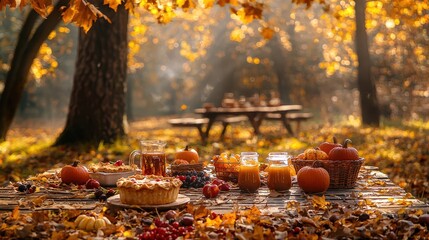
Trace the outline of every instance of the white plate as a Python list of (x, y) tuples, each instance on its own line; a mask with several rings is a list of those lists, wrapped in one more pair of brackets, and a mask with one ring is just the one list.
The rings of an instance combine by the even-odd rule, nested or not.
[(115, 208), (128, 208), (137, 209), (156, 210), (154, 209), (161, 210), (176, 209), (184, 207), (190, 200), (190, 198), (185, 195), (181, 194), (178, 194), (178, 197), (175, 202), (159, 205), (135, 205), (125, 204), (120, 201), (120, 196), (118, 195), (120, 194), (107, 198), (107, 204), (112, 207)]

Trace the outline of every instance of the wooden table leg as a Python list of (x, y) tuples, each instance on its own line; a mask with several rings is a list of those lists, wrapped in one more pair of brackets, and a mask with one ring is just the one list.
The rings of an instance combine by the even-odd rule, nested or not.
[(199, 134), (201, 138), (203, 144), (205, 145), (207, 142), (207, 137), (206, 133), (202, 130), (202, 126), (199, 126), (198, 129)]
[(206, 116), (209, 120), (207, 124), (207, 126), (204, 132), (203, 131), (201, 135), (202, 137), (205, 145), (207, 142), (209, 137), (209, 133), (213, 124), (215, 120), (216, 116)]
[(287, 130), (288, 132), (291, 136), (294, 136), (294, 133), (290, 124), (286, 117), (286, 113), (282, 113), (281, 116), (281, 120), (284, 126)]
[(247, 114), (248, 119), (252, 126), (254, 130), (255, 135), (261, 134), (260, 133), (260, 128), (259, 130), (262, 121), (260, 121), (257, 119), (256, 118), (257, 114), (256, 114), (250, 113), (252, 114)]

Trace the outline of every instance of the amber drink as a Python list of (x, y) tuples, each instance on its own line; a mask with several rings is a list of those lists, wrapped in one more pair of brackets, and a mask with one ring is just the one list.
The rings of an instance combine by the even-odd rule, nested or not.
[[(153, 175), (166, 176), (166, 156), (164, 150), (166, 143), (162, 141), (158, 140), (141, 140), (140, 143), (141, 150), (136, 150), (132, 151), (129, 157), (131, 162), (135, 162), (140, 163), (140, 167), (143, 175)], [(140, 157), (136, 162), (135, 157)]]
[(146, 175), (155, 175), (166, 176), (166, 157), (165, 153), (143, 153), (141, 159), (141, 169), (143, 174)]
[(289, 155), (269, 155), (268, 160), (269, 165), (267, 169), (268, 174), (267, 185), (270, 190), (274, 190), (280, 192), (286, 191), (290, 189), (292, 185), (291, 178), (290, 169), (288, 165), (288, 161)]
[(251, 192), (251, 193), (255, 192), (259, 189), (261, 181), (260, 180), (259, 169), (258, 154), (255, 152), (245, 152), (241, 154), (241, 161), (239, 173), (238, 178), (238, 185), (240, 189), (241, 190), (245, 192)]

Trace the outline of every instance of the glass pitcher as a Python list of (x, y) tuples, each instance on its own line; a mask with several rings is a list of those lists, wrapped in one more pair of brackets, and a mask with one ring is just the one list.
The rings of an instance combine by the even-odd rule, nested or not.
[(288, 163), (289, 157), (291, 156), (284, 152), (277, 152), (275, 153), (269, 153), (267, 160), (269, 165), (266, 170), (268, 173), (267, 185), (270, 190), (274, 190), (280, 192), (286, 191), (290, 189), (292, 185), (291, 178), (290, 169)]
[(247, 192), (255, 192), (259, 189), (260, 185), (259, 164), (258, 157), (258, 153), (254, 152), (242, 152), (240, 158), (241, 163), (240, 164), (238, 180), (238, 185), (241, 190)]
[(140, 162), (140, 166), (141, 168), (142, 174), (147, 175), (155, 175), (166, 176), (166, 157), (165, 150), (166, 142), (158, 140), (140, 140), (140, 146), (141, 150), (135, 150), (131, 152), (129, 158), (132, 163), (136, 157), (140, 158), (135, 162)]

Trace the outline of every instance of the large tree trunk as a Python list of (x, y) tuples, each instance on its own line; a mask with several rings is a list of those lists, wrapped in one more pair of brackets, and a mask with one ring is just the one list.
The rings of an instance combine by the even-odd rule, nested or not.
[(53, 10), (48, 17), (39, 24), (36, 29), (34, 29), (36, 21), (40, 16), (33, 10), (31, 10), (24, 23), (21, 29), (11, 64), (10, 70), (8, 71), (3, 92), (0, 98), (0, 142), (5, 140), (8, 131), (18, 108), (19, 103), (28, 79), (28, 74), (34, 59), (36, 58), (40, 48), (49, 35), (56, 27), (61, 20), (60, 8), (66, 5), (67, 1), (58, 1)]
[(365, 125), (379, 126), (380, 122), (380, 113), (375, 84), (371, 76), (371, 67), (368, 43), (368, 39), (366, 30), (365, 25), (365, 20), (366, 0), (356, 0), (355, 8), (356, 14), (356, 48), (358, 60), (358, 87), (360, 94), (360, 100), (362, 119), (362, 123)]
[(81, 29), (79, 35), (79, 41), (78, 54), (72, 92), (66, 124), (65, 128), (56, 141), (56, 145), (70, 145), (78, 143), (84, 143), (97, 144), (101, 142), (109, 143), (125, 135), (124, 126), (126, 77), (127, 65), (127, 34), (128, 14), (123, 5), (120, 5), (116, 13), (106, 5), (102, 5), (102, 1), (97, 1), (99, 9), (111, 19), (111, 24), (103, 19), (98, 19), (86, 35)]

